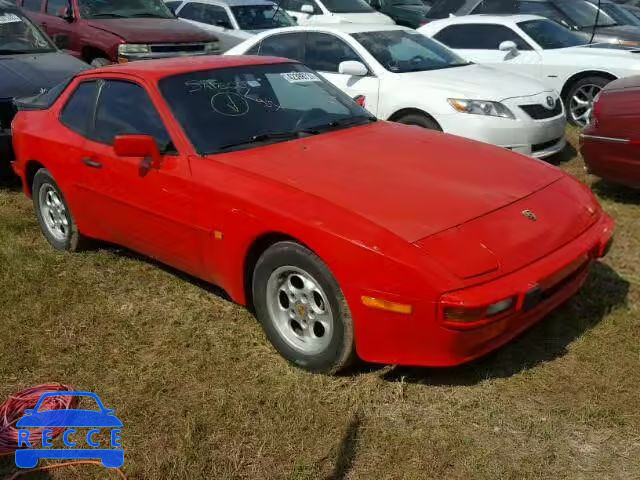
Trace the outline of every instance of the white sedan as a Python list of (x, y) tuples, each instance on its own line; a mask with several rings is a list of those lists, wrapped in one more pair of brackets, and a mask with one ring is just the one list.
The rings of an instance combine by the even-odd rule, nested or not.
[(165, 3), (170, 7), (177, 17), (201, 28), (212, 32), (219, 38), (220, 48), (223, 52), (249, 38), (256, 33), (264, 30), (295, 25), (297, 23), (282, 9), (277, 7), (274, 2), (265, 0), (170, 0)]
[(352, 97), (364, 96), (365, 107), (378, 118), (434, 129), (504, 147), (525, 154), (540, 158), (554, 154), (563, 149), (565, 120), (563, 108), (557, 92), (532, 79), (469, 63), (441, 44), (405, 27), (395, 26), (342, 24), (336, 25), (294, 27), (263, 32), (228, 51), (228, 55), (252, 54), (284, 57), (297, 60), (318, 71), (329, 81)]
[(422, 33), (439, 41), (453, 49), (462, 56), (472, 61), (509, 71), (524, 74), (543, 82), (561, 93), (570, 122), (578, 126), (584, 126), (589, 122), (594, 98), (606, 84), (615, 79), (640, 74), (640, 49), (614, 44), (589, 44), (589, 37), (569, 30), (554, 22), (538, 16), (528, 15), (499, 16), (481, 15), (471, 15), (434, 21), (418, 29)]
[(354, 23), (379, 24), (394, 24), (395, 22), (388, 16), (376, 11), (364, 0), (278, 0), (279, 4), (283, 8), (301, 25), (313, 24)]

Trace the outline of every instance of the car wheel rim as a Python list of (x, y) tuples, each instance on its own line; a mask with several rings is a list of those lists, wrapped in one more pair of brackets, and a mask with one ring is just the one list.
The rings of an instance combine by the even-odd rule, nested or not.
[(63, 241), (67, 239), (69, 232), (69, 224), (66, 212), (66, 208), (57, 191), (51, 184), (45, 184), (40, 188), (39, 195), (39, 205), (44, 224), (47, 230), (56, 240)]
[(603, 87), (593, 84), (586, 84), (576, 90), (570, 100), (570, 114), (574, 122), (581, 127), (587, 126), (590, 121), (593, 107), (593, 103), (596, 97)]
[(330, 304), (324, 291), (317, 280), (307, 272), (297, 267), (289, 266), (284, 266), (277, 269), (271, 274), (267, 283), (267, 305), (270, 318), (280, 335), (290, 347), (307, 355), (314, 355), (326, 349), (330, 343), (334, 328), (334, 319)]

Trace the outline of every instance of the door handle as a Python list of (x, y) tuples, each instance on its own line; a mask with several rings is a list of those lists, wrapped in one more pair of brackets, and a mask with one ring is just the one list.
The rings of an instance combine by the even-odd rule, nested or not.
[(102, 163), (95, 161), (89, 158), (83, 158), (82, 161), (85, 165), (89, 167), (98, 169), (102, 168)]

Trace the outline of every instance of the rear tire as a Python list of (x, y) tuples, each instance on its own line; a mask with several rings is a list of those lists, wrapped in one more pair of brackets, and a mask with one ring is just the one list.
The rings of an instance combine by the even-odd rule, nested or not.
[(74, 252), (86, 246), (88, 241), (78, 230), (72, 214), (61, 190), (48, 170), (40, 168), (34, 177), (32, 187), (32, 197), (37, 217), (42, 233), (51, 246), (57, 250)]
[(397, 119), (396, 122), (401, 124), (417, 126), (431, 130), (442, 131), (442, 129), (435, 120), (425, 115), (414, 113), (405, 115)]
[(354, 334), (350, 310), (337, 282), (324, 262), (310, 250), (299, 244), (291, 241), (283, 241), (273, 245), (264, 252), (255, 266), (252, 282), (252, 291), (255, 312), (269, 340), (282, 356), (292, 363), (311, 372), (333, 374), (351, 364), (355, 359)]
[(590, 76), (577, 81), (570, 86), (564, 99), (566, 113), (568, 122), (572, 125), (582, 128), (587, 126), (591, 118), (591, 114), (593, 106), (593, 102), (598, 93), (613, 80), (600, 76)]

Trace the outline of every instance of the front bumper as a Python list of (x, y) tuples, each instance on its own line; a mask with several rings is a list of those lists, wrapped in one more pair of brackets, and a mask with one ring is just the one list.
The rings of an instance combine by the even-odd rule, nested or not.
[(127, 63), (133, 61), (145, 60), (160, 59), (190, 56), (219, 55), (221, 50), (213, 51), (185, 51), (175, 50), (177, 51), (172, 51), (141, 53), (132, 53), (122, 54), (118, 53), (117, 59), (119, 63)]
[(452, 113), (437, 119), (445, 132), (457, 135), (506, 148), (519, 153), (538, 158), (544, 158), (560, 152), (566, 146), (565, 135), (566, 120), (564, 114), (549, 119), (541, 120), (518, 118), (514, 120), (502, 118), (468, 114), (464, 113)]
[[(586, 280), (591, 263), (608, 252), (613, 234), (613, 220), (604, 213), (599, 220), (576, 239), (549, 255), (521, 269), (492, 281), (471, 287), (458, 292), (477, 300), (479, 304), (490, 304), (498, 300), (516, 296), (518, 300), (515, 308), (507, 313), (477, 327), (463, 330), (447, 327), (439, 318), (439, 304), (433, 301), (414, 300), (412, 315), (403, 315), (366, 308), (358, 302), (350, 301), (356, 332), (356, 348), (359, 356), (366, 361), (378, 363), (437, 367), (456, 366), (483, 356), (502, 346), (539, 321), (575, 294)], [(376, 292), (359, 292), (360, 295), (376, 296)], [(390, 299), (408, 303), (406, 299)]]

